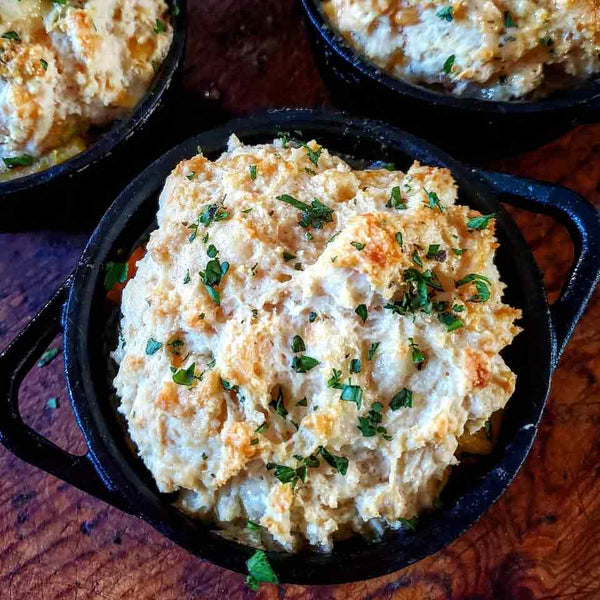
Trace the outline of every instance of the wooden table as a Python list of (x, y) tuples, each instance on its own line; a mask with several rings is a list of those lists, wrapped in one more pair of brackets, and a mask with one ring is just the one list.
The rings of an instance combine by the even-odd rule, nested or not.
[[(439, 553), (401, 572), (371, 581), (335, 587), (263, 586), (260, 598), (320, 599), (522, 599), (600, 599), (600, 297), (597, 293), (555, 373), (553, 389), (533, 451), (510, 489), (469, 532)], [(179, 549), (148, 526), (21, 462), (2, 449), (0, 455), (0, 598), (14, 600), (103, 599), (176, 600), (251, 596), (241, 577), (206, 563)], [(312, 62), (299, 13), (293, 0), (189, 0), (191, 21), (185, 84), (195, 99), (207, 99), (213, 108), (237, 113), (261, 106), (316, 105), (327, 101), (327, 94)], [(5, 346), (57, 287), (76, 262), (89, 232), (41, 232), (0, 235), (0, 347)], [(578, 129), (551, 146), (523, 157), (498, 163), (496, 167), (570, 186), (600, 206), (600, 125)], [(60, 445), (77, 453), (85, 450), (65, 393), (60, 357), (45, 368), (35, 369), (21, 388), (26, 421)], [(548, 218), (518, 212), (515, 216), (534, 250), (552, 299), (556, 296), (571, 259), (571, 246), (563, 229)], [(57, 398), (58, 407), (47, 406), (50, 398)]]

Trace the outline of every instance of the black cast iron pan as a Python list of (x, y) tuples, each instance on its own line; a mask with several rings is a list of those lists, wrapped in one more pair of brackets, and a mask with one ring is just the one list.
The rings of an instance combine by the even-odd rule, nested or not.
[[(283, 583), (328, 584), (371, 578), (395, 571), (444, 547), (474, 523), (505, 490), (529, 452), (548, 393), (553, 370), (598, 281), (600, 262), (600, 220), (597, 212), (578, 195), (566, 189), (521, 178), (470, 169), (430, 145), (399, 130), (379, 122), (364, 121), (337, 114), (295, 109), (241, 119), (193, 138), (173, 149), (136, 178), (114, 202), (93, 234), (73, 275), (0, 357), (0, 441), (20, 458), (127, 512), (144, 519), (182, 547), (218, 565), (243, 573), (252, 549), (221, 538), (209, 526), (190, 519), (171, 506), (172, 497), (159, 494), (148, 472), (130, 447), (113, 403), (108, 353), (116, 344), (114, 328), (106, 325), (115, 320), (114, 310), (107, 309), (102, 270), (107, 260), (122, 260), (154, 223), (158, 195), (167, 176), (178, 162), (195, 154), (198, 145), (210, 159), (220, 155), (232, 131), (247, 143), (269, 141), (281, 130), (306, 139), (314, 138), (333, 152), (370, 162), (377, 160), (391, 161), (405, 170), (415, 158), (425, 164), (450, 168), (460, 188), (460, 201), (486, 213), (499, 212), (497, 231), (500, 243), (496, 262), (507, 287), (506, 300), (523, 311), (522, 331), (503, 356), (518, 376), (516, 390), (507, 407), (500, 437), (492, 455), (455, 469), (442, 495), (442, 508), (420, 518), (418, 530), (388, 533), (380, 542), (370, 543), (358, 537), (337, 543), (332, 554), (269, 552), (270, 561)], [(19, 413), (18, 391), (21, 381), (56, 334), (63, 331), (65, 370), (72, 406), (89, 448), (85, 456), (72, 456), (24, 425)], [(576, 260), (559, 300), (552, 307), (548, 306), (539, 270), (517, 227), (497, 202), (499, 196), (514, 204), (553, 215), (567, 227), (575, 245)]]
[(600, 117), (600, 78), (595, 78), (575, 87), (539, 100), (500, 102), (461, 97), (394, 78), (368, 60), (352, 47), (333, 29), (321, 8), (323, 0), (300, 0), (306, 17), (306, 23), (316, 61), (337, 105), (375, 118), (383, 118), (427, 139), (432, 141), (455, 156), (467, 158), (472, 162), (482, 162), (489, 158), (509, 155), (535, 148), (557, 137), (578, 123), (597, 121)]
[[(186, 33), (186, 0), (168, 0), (174, 33), (172, 44), (147, 93), (127, 117), (116, 122), (83, 152), (62, 163), (37, 173), (0, 183), (0, 231), (16, 231), (26, 229), (57, 227), (63, 229), (77, 222), (80, 227), (83, 221), (95, 224), (114, 196), (143, 166), (142, 161), (148, 159), (148, 154), (171, 129), (176, 102), (180, 95), (180, 77), (184, 56)], [(99, 213), (93, 214), (96, 207), (101, 209)]]

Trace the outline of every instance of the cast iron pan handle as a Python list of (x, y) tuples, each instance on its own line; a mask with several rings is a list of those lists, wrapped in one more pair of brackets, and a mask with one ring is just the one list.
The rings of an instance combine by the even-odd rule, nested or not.
[(600, 212), (576, 192), (564, 187), (506, 174), (481, 170), (477, 172), (504, 200), (518, 207), (551, 215), (565, 226), (572, 240), (574, 247), (575, 259), (559, 298), (551, 307), (551, 312), (556, 338), (555, 368), (576, 324), (581, 317), (600, 279)]
[(62, 331), (61, 317), (64, 304), (73, 280), (69, 277), (53, 297), (0, 355), (0, 442), (9, 450), (21, 459), (118, 508), (127, 512), (132, 511), (102, 478), (93, 458), (89, 452), (82, 456), (73, 455), (63, 450), (24, 423), (19, 412), (18, 392), (22, 381), (58, 333)]

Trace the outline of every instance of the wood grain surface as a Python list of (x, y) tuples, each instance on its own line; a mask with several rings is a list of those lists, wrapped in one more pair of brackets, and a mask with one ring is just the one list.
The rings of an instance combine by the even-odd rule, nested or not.
[[(507, 492), (471, 530), (442, 551), (401, 572), (370, 581), (332, 587), (262, 586), (259, 598), (407, 600), (420, 599), (575, 599), (600, 599), (600, 301), (597, 293), (555, 373), (552, 393), (531, 456)], [(143, 522), (122, 513), (21, 462), (1, 448), (0, 453), (0, 600), (100, 599), (166, 600), (248, 598), (255, 594), (244, 587), (243, 577), (210, 565), (182, 551)], [(327, 101), (326, 91), (312, 62), (299, 13), (293, 0), (189, 0), (191, 21), (185, 82), (193, 102), (207, 102), (214, 111), (241, 112), (259, 107), (314, 105)], [(52, 293), (75, 264), (89, 233), (68, 231), (0, 235), (0, 347), (4, 347)], [(600, 125), (581, 127), (552, 145), (525, 156), (495, 164), (497, 168), (568, 185), (600, 207)], [(85, 449), (67, 401), (60, 354), (48, 367), (34, 369), (22, 386), (22, 409), (27, 422), (65, 448), (80, 454)], [(551, 297), (555, 299), (573, 255), (565, 231), (550, 219), (517, 211), (514, 215), (535, 252)]]

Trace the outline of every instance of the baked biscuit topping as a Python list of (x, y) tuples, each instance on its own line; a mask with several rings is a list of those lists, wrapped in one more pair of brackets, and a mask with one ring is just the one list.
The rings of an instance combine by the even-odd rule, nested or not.
[(377, 65), (395, 77), (415, 82), (442, 86), (455, 94), (479, 97), (492, 100), (509, 100), (535, 95), (543, 95), (555, 89), (572, 85), (600, 71), (600, 4), (595, 0), (324, 0), (323, 7), (331, 22), (353, 46)]
[(141, 98), (168, 51), (172, 38), (166, 3), (162, 0), (92, 0), (57, 2), (46, 0), (0, 0), (0, 180), (42, 169), (70, 157), (85, 148), (85, 134), (91, 125), (102, 126), (127, 114)]
[(294, 551), (304, 542), (328, 551), (334, 538), (387, 525), (399, 527), (433, 504), (455, 459), (458, 437), (481, 428), (493, 412), (503, 407), (514, 390), (515, 377), (498, 354), (519, 331), (513, 322), (521, 313), (502, 303), (503, 286), (494, 263), (494, 218), (455, 204), (458, 190), (448, 170), (414, 164), (406, 173), (388, 169), (355, 170), (314, 141), (304, 144), (276, 141), (271, 145), (245, 146), (232, 136), (228, 151), (213, 162), (200, 154), (178, 165), (168, 178), (160, 199), (157, 229), (151, 234), (146, 253), (122, 295), (122, 342), (113, 355), (120, 365), (115, 384), (132, 438), (162, 492), (180, 491), (178, 506), (192, 515), (210, 518), (225, 529), (240, 532), (250, 520), (282, 547)]

